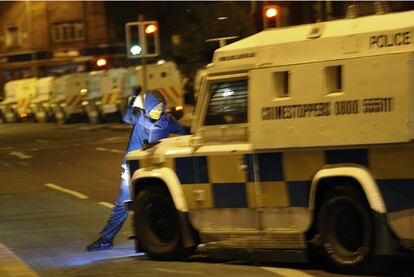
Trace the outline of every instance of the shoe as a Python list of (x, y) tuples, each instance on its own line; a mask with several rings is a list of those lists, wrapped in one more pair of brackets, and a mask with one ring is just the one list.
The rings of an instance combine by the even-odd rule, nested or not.
[(113, 245), (112, 241), (106, 241), (104, 238), (100, 237), (94, 242), (87, 246), (86, 249), (88, 251), (92, 251), (107, 250), (112, 248), (113, 246)]

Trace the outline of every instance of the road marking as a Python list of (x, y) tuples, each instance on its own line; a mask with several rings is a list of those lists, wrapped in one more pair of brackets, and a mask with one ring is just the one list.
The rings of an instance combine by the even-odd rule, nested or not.
[(103, 141), (115, 141), (119, 140), (123, 141), (127, 139), (127, 137), (126, 139), (123, 135), (123, 137), (112, 137), (103, 139)]
[(204, 274), (203, 272), (195, 271), (187, 271), (175, 270), (163, 268), (155, 268), (155, 270), (163, 272), (171, 273), (182, 274), (196, 274), (201, 275), (199, 274)]
[(103, 151), (115, 153), (123, 153), (125, 152), (117, 149), (112, 149), (100, 147), (96, 147), (98, 148), (94, 148), (98, 151)]
[(6, 167), (10, 167), (10, 164), (6, 162), (0, 161), (0, 165), (1, 164)]
[(293, 276), (298, 277), (314, 277), (314, 275), (311, 275), (299, 270), (292, 269), (286, 268), (282, 268), (264, 267), (259, 267), (262, 269), (280, 276), (285, 277), (283, 276), (289, 277)]
[(29, 159), (33, 158), (33, 157), (22, 152), (14, 151), (10, 152), (9, 151), (9, 155), (19, 157), (17, 158), (24, 159)]
[(81, 193), (68, 189), (62, 187), (54, 184), (48, 183), (44, 185), (46, 186), (53, 189), (67, 193), (72, 195), (81, 199), (88, 199), (89, 197)]
[(47, 140), (38, 139), (36, 140), (34, 141), (36, 142), (43, 143), (47, 143), (51, 142)]
[(105, 126), (100, 125), (97, 125), (93, 126), (83, 126), (77, 128), (80, 130), (94, 130), (103, 128)]
[(16, 148), (14, 147), (0, 147), (0, 151), (12, 150)]
[(106, 202), (99, 202), (100, 205), (107, 207), (112, 209), (114, 206), (113, 204)]

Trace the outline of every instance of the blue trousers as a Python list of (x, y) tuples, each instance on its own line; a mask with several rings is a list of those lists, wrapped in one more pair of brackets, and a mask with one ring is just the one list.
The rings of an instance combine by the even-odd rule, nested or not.
[(120, 188), (118, 197), (113, 208), (110, 216), (105, 227), (104, 227), (100, 233), (102, 237), (107, 241), (113, 241), (117, 233), (118, 233), (128, 216), (128, 212), (124, 206), (124, 202), (130, 200), (130, 190), (129, 192), (130, 174), (129, 169), (125, 162), (122, 165), (122, 170)]

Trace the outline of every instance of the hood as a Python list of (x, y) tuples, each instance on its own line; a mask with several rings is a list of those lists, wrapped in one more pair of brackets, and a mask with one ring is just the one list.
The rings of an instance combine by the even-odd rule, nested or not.
[(166, 100), (165, 98), (159, 90), (151, 90), (153, 91), (148, 91), (145, 96), (144, 104), (144, 108), (147, 115), (155, 106), (156, 106), (160, 103), (164, 103), (163, 107), (163, 111), (165, 111), (167, 106)]

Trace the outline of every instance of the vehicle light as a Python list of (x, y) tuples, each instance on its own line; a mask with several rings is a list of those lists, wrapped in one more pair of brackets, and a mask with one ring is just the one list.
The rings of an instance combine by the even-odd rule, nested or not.
[(86, 95), (88, 90), (86, 88), (82, 88), (80, 91), (81, 96), (82, 95)]
[(176, 106), (175, 109), (176, 111), (183, 110), (183, 106)]
[(27, 116), (29, 115), (25, 112), (21, 113), (20, 112), (20, 117), (23, 118), (29, 117)]

